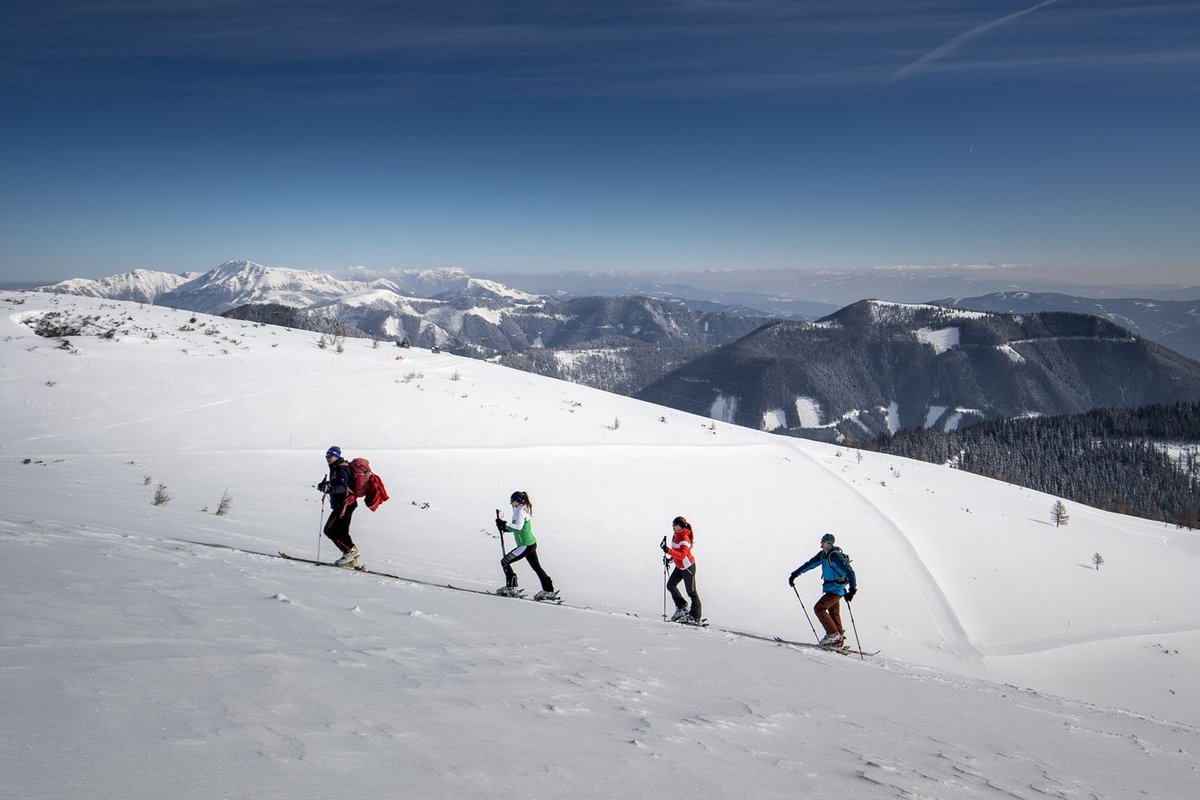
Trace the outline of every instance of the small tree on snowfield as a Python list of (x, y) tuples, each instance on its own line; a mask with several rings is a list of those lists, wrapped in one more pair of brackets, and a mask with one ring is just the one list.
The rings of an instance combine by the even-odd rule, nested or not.
[(231, 508), (232, 502), (232, 498), (227, 489), (225, 490), (220, 500), (215, 514), (219, 516), (228, 514)]
[(1092, 562), (1097, 570), (1105, 561), (1102, 555), (1098, 551), (1092, 555)]
[(1065, 505), (1060, 499), (1052, 506), (1051, 515), (1051, 519), (1057, 527), (1068, 524), (1069, 520), (1069, 515)]

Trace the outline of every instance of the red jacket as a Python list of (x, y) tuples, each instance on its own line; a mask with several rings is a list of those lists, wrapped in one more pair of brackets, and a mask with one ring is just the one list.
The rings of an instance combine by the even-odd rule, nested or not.
[(672, 559), (676, 568), (681, 569), (687, 569), (696, 563), (692, 553), (693, 531), (687, 527), (674, 532), (666, 554)]

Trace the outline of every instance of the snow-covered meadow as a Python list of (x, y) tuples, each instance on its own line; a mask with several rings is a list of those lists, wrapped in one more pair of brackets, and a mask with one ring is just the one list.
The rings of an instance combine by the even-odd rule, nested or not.
[[(314, 334), (93, 298), (0, 292), (0, 567), (5, 612), (0, 617), (0, 796), (41, 798), (396, 796), (401, 797), (766, 797), (836, 793), (857, 797), (1193, 797), (1198, 782), (1200, 629), (1200, 534), (1069, 504), (1070, 524), (1055, 529), (1048, 516), (1054, 498), (940, 467), (761, 433), (467, 359), (357, 340), (321, 349)], [(852, 608), (863, 647), (884, 651), (868, 661), (732, 636), (719, 627), (810, 640), (813, 634), (785, 578), (828, 530), (853, 557), (862, 588)], [(279, 549), (314, 556), (319, 543), (324, 448), (333, 443), (370, 460), (393, 496), (377, 513), (357, 512), (353, 530), (367, 566), (415, 579), (404, 582), (273, 559)], [(440, 582), (485, 589), (502, 583), (492, 517), (517, 487), (531, 493), (542, 560), (572, 609), (439, 589)], [(693, 521), (708, 631), (664, 625), (660, 541), (677, 513)], [(86, 335), (42, 339), (28, 325), (54, 311), (60, 324), (89, 317)], [(820, 582), (810, 573), (796, 584), (807, 606), (817, 599)], [(229, 515), (213, 514), (225, 491), (233, 499)], [(160, 483), (171, 501), (150, 504)]]

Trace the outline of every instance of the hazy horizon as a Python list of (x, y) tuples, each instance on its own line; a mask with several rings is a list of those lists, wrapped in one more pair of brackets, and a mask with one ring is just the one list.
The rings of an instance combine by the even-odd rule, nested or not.
[[(361, 265), (328, 271), (293, 265), (260, 265), (269, 267), (327, 274), (343, 279), (363, 281), (441, 269), (460, 270), (471, 277), (492, 280), (536, 294), (607, 295), (638, 293), (639, 288), (652, 285), (748, 295), (758, 294), (764, 299), (775, 293), (839, 307), (859, 300), (872, 298), (905, 302), (921, 302), (949, 297), (967, 297), (1003, 291), (1050, 292), (1096, 298), (1130, 297), (1163, 300), (1200, 300), (1200, 281), (1131, 282), (1103, 279), (1120, 277), (1111, 273), (1067, 274), (1057, 276), (1023, 265), (927, 266), (907, 265), (840, 270), (807, 269), (681, 270), (614, 270), (523, 272), (470, 271), (455, 267), (375, 269)], [(0, 281), (0, 289), (34, 289), (74, 278), (96, 279), (129, 273), (133, 269), (94, 277), (79, 275), (44, 281)], [(221, 265), (175, 272), (203, 274)], [(234, 263), (251, 260), (238, 259), (223, 263)], [(142, 267), (148, 271), (173, 272)]]

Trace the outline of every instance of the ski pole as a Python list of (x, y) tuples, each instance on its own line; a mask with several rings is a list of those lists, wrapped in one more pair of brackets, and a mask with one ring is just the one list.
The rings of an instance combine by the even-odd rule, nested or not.
[(322, 491), (322, 497), (320, 513), (321, 524), (318, 530), (317, 551), (316, 561), (320, 561), (320, 551), (322, 535), (324, 531), (324, 509), (326, 493)]
[(805, 616), (812, 630), (815, 639), (819, 642), (820, 638), (817, 634), (814, 626), (807, 612), (807, 609), (800, 597), (797, 589), (793, 583), (792, 587), (799, 603), (804, 611)]
[(502, 554), (502, 560), (507, 554), (504, 538), (504, 528), (502, 524), (503, 522), (499, 509), (495, 509), (495, 516), (499, 532)]
[(860, 658), (865, 661), (865, 657), (857, 631), (852, 610), (852, 604), (848, 599), (846, 603), (848, 612), (849, 612), (856, 641), (856, 644), (860, 654)]
[(663, 612), (662, 614), (664, 621), (668, 619), (667, 610), (667, 600), (668, 592), (667, 588), (668, 580), (669, 565), (667, 557), (663, 557)]
[[(663, 611), (662, 615), (664, 622), (667, 618), (667, 592), (668, 570), (668, 559), (666, 555), (663, 556)], [(666, 539), (665, 535), (660, 543), (660, 547), (665, 553)]]

